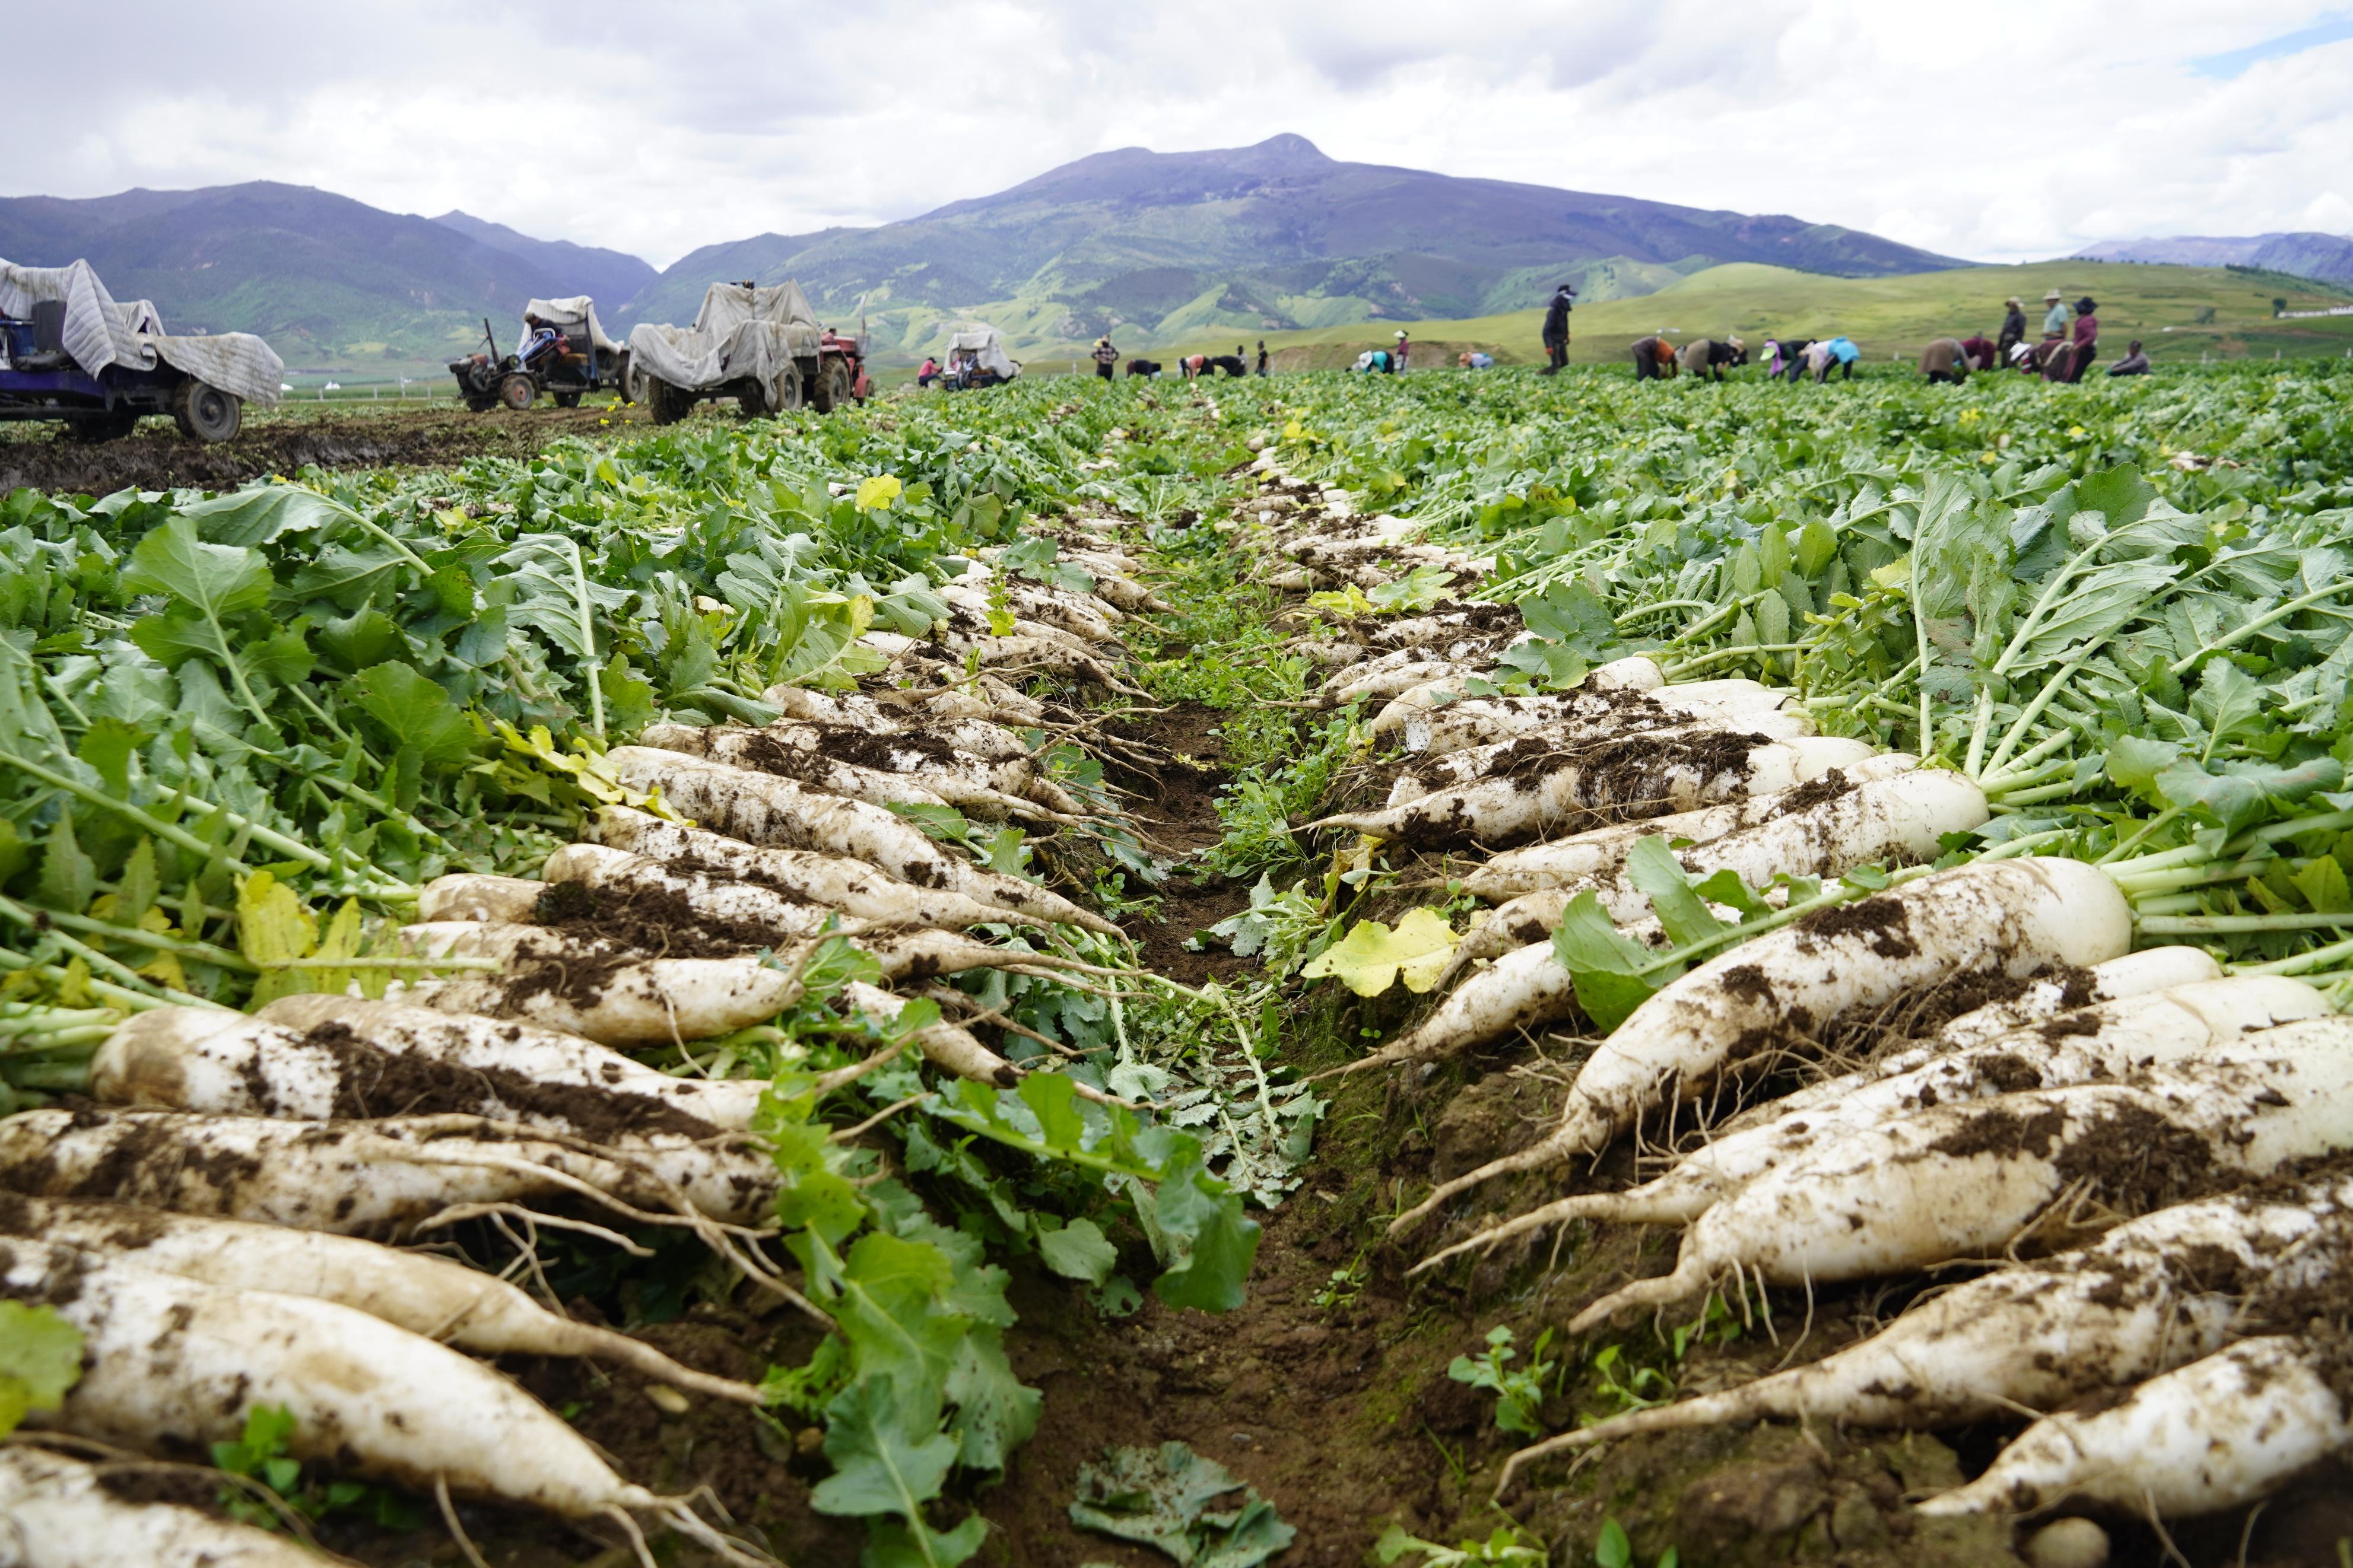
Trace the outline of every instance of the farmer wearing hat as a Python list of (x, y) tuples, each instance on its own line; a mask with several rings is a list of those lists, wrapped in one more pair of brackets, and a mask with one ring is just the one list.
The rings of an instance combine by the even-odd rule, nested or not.
[(1115, 365), (1119, 356), (1109, 337), (1105, 336), (1099, 340), (1092, 352), (1092, 356), (1096, 363), (1098, 377), (1109, 381), (1113, 378)]
[(2048, 307), (2042, 328), (2042, 334), (2045, 339), (2064, 338), (2069, 332), (2069, 312), (2063, 302), (2061, 290), (2054, 286), (2045, 295), (2044, 301)]
[(1407, 370), (1410, 346), (1407, 331), (1400, 329), (1394, 333), (1395, 348), (1390, 356), (1389, 370), (1392, 374), (1401, 373)]
[(1998, 335), (1996, 346), (1998, 357), (1996, 363), (2007, 362), (2012, 347), (2022, 341), (2026, 329), (2026, 321), (2021, 300), (2014, 295), (2005, 300), (2006, 313)]
[(1566, 364), (1569, 337), (1569, 318), (1576, 291), (1571, 284), (1565, 282), (1557, 285), (1547, 305), (1540, 336), (1550, 363), (1542, 374), (1548, 375), (1554, 374)]

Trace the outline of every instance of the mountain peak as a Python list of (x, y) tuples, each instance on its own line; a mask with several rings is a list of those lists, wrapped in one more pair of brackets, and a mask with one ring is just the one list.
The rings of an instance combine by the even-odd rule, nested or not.
[(1243, 151), (1301, 164), (1327, 163), (1333, 162), (1310, 140), (1295, 133), (1285, 132), (1270, 137)]

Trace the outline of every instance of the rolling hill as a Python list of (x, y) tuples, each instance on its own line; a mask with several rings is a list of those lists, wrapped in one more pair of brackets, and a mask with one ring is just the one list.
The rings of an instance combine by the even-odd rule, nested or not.
[[(1930, 339), (1997, 330), (2005, 297), (2015, 293), (2033, 305), (2047, 288), (2059, 287), (2071, 300), (2087, 291), (2098, 300), (2103, 361), (2116, 358), (2137, 337), (2158, 363), (2256, 357), (2342, 356), (2353, 348), (2353, 315), (2274, 321), (2271, 301), (2284, 293), (2277, 281), (2223, 268), (2063, 261), (2011, 267), (1978, 267), (1891, 278), (1837, 279), (1749, 263), (1707, 268), (1649, 296), (1579, 306), (1573, 319), (1572, 360), (1623, 363), (1633, 338), (1662, 331), (1679, 340), (1740, 334), (1756, 352), (1768, 334), (1810, 337), (1841, 331), (1859, 342), (1872, 363), (1912, 362)], [(1469, 319), (1424, 321), (1413, 326), (1416, 363), (1451, 363), (1461, 349), (1480, 348), (1506, 363), (1541, 362), (1538, 310)], [(1363, 349), (1384, 344), (1389, 332), (1352, 323), (1313, 331), (1262, 333), (1280, 369), (1343, 368)], [(2284, 290), (2292, 310), (2327, 309), (2353, 302), (2353, 292), (2310, 284)], [(1200, 334), (1182, 345), (1187, 352), (1230, 352), (1234, 336)]]
[(618, 310), (659, 275), (655, 268), (637, 256), (607, 248), (586, 247), (569, 241), (534, 239), (505, 226), (454, 210), (431, 220), (479, 243), (520, 258), (536, 268), (561, 297), (585, 293), (597, 301), (600, 314)]
[(695, 252), (666, 270), (625, 313), (632, 320), (688, 321), (715, 278), (797, 279), (826, 314), (846, 317), (864, 297), (884, 351), (924, 348), (949, 318), (972, 313), (995, 322), (1019, 352), (1082, 342), (1107, 331), (1143, 347), (1207, 330), (1269, 331), (1477, 314), (1538, 303), (1557, 279), (1575, 279), (1588, 300), (1647, 293), (1723, 261), (1765, 262), (1830, 275), (1883, 276), (1966, 264), (1839, 226), (1333, 160), (1303, 137), (1283, 134), (1247, 148), (1173, 153), (1130, 148), (1087, 156), (1006, 190), (877, 228), (755, 237)]

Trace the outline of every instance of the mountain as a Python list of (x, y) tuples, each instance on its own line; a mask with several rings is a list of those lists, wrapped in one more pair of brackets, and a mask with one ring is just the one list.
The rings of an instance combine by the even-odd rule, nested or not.
[(432, 220), (470, 239), (527, 261), (556, 282), (557, 298), (586, 293), (596, 301), (600, 316), (617, 312), (659, 275), (654, 268), (636, 256), (606, 248), (585, 247), (569, 241), (534, 239), (505, 226), (484, 220), (455, 209)]
[(944, 314), (976, 312), (1029, 347), (1082, 342), (1110, 331), (1141, 345), (1207, 329), (1245, 331), (1319, 327), (1356, 321), (1480, 315), (1539, 303), (1557, 280), (1577, 280), (1588, 300), (1648, 293), (1712, 265), (1745, 260), (1849, 277), (1906, 274), (1966, 263), (1839, 226), (1332, 159), (1302, 136), (1282, 134), (1250, 147), (1169, 154), (1133, 147), (1082, 158), (995, 195), (956, 202), (902, 223), (803, 236), (765, 236), (697, 252), (670, 268), (631, 304), (633, 320), (686, 321), (714, 278), (797, 279), (826, 315), (847, 317), (860, 295), (887, 323), (882, 341), (910, 351), (934, 335)]
[(101, 198), (0, 197), (0, 256), (25, 265), (55, 266), (87, 258), (116, 298), (151, 300), (172, 331), (248, 331), (267, 337), (292, 364), (347, 363), (370, 358), (435, 358), (466, 347), (479, 337), (486, 315), (504, 339), (527, 299), (583, 292), (575, 272), (550, 268), (543, 257), (522, 256), (424, 216), (386, 213), (332, 193), (269, 182), (174, 192), (138, 189)]
[(2080, 253), (2084, 258), (2192, 266), (2237, 266), (2281, 273), (2340, 285), (2353, 284), (2353, 237), (2306, 231), (2231, 237), (2182, 236), (2108, 242)]

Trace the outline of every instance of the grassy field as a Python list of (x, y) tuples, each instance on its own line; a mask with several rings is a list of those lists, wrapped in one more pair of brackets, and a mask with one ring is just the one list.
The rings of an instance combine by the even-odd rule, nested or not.
[[(2283, 298), (2292, 310), (2347, 304), (2348, 294), (2298, 280), (2224, 269), (2084, 262), (2050, 262), (1861, 279), (1840, 279), (1750, 263), (1709, 268), (1653, 294), (1584, 306), (1573, 317), (1572, 359), (1581, 363), (1620, 359), (1631, 340), (1653, 331), (1682, 340), (1738, 333), (1754, 348), (1770, 334), (1812, 337), (1841, 331), (1862, 344), (1873, 361), (1913, 358), (1932, 338), (1996, 332), (2006, 296), (2016, 294), (2029, 305), (2030, 330), (2039, 329), (2044, 291), (2057, 286), (2070, 301), (2088, 291), (2098, 302), (2104, 358), (2115, 357), (2137, 336), (2158, 360), (2336, 357), (2353, 352), (2353, 317), (2274, 321), (2272, 300)], [(1478, 347), (1509, 363), (1541, 360), (1540, 311), (1532, 310), (1477, 319), (1409, 323), (1417, 363), (1450, 363), (1461, 349)], [(1265, 335), (1278, 369), (1345, 367), (1361, 349), (1386, 344), (1399, 323), (1384, 321)], [(1231, 340), (1221, 336), (1154, 354), (1170, 361), (1179, 353), (1230, 351)]]

